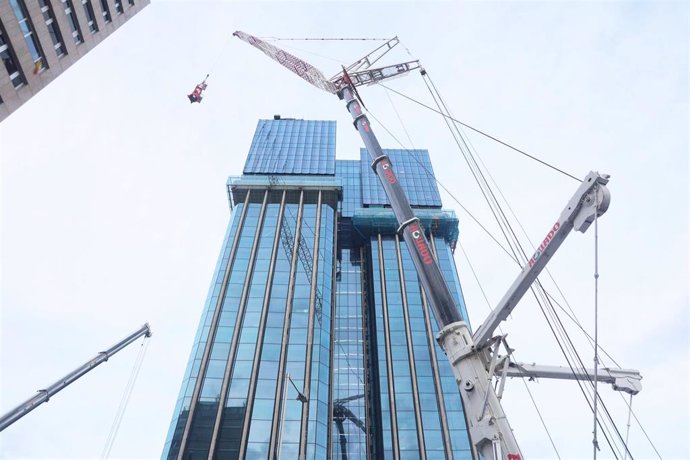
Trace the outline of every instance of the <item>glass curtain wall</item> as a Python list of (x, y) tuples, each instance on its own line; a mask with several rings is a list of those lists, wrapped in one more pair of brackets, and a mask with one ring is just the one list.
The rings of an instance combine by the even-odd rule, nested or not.
[[(369, 310), (375, 319), (375, 336), (376, 346), (372, 348), (372, 356), (377, 366), (378, 398), (371, 398), (378, 407), (373, 411), (381, 416), (376, 420), (377, 437), (383, 451), (381, 458), (400, 459), (448, 458), (472, 459), (464, 415), (456, 382), (444, 354), (434, 339), (437, 327), (426, 301), (407, 247), (395, 235), (379, 235), (370, 239), (372, 305)], [(458, 304), (465, 310), (450, 249), (443, 238), (434, 238), (440, 264)]]
[[(308, 458), (326, 459), (328, 436), (331, 341), (330, 337), (335, 226), (335, 197), (324, 198), (320, 191), (288, 191), (267, 189), (247, 191), (244, 202), (236, 205), (204, 314), (203, 325), (197, 337), (162, 458), (227, 458), (266, 459), (279, 453), (284, 458), (297, 458), (301, 453)], [(301, 393), (304, 400), (295, 399)]]

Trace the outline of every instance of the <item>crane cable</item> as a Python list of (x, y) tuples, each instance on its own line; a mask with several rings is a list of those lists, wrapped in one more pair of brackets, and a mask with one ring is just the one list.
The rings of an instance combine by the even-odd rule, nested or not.
[(392, 38), (359, 38), (355, 37), (333, 38), (324, 37), (324, 38), (311, 37), (303, 38), (296, 38), (288, 37), (284, 38), (278, 37), (257, 37), (263, 40), (270, 41), (390, 41)]
[[(413, 157), (420, 167), (426, 171), (451, 197), (485, 232), (497, 245), (503, 249), (510, 258), (520, 265), (515, 255), (511, 255), (505, 247), (480, 223), (459, 201), (441, 182), (436, 179), (432, 171), (429, 171), (424, 164), (413, 155)], [(581, 392), (592, 410), (592, 405), (584, 387), (581, 382), (582, 376), (577, 373), (567, 355), (572, 353), (563, 348), (560, 341), (558, 341), (559, 345), (574, 376), (576, 381), (580, 387)], [(539, 299), (537, 297), (537, 302), (541, 309), (553, 334), (557, 337), (559, 334), (549, 320), (547, 313)], [(384, 130), (404, 148), (404, 146), (369, 110), (368, 112), (372, 118), (379, 123)], [(605, 432), (606, 439), (613, 452), (614, 448)], [(537, 296), (536, 292), (531, 288), (534, 295)], [(569, 340), (571, 347), (573, 342)], [(561, 328), (563, 327), (561, 323)], [(537, 407), (537, 412), (539, 412)]]
[(150, 341), (145, 336), (140, 347), (136, 358), (128, 381), (125, 387), (123, 394), (104, 447), (101, 456), (102, 459), (107, 459), (109, 456), (118, 432), (138, 376)]
[[(550, 442), (552, 447), (556, 454), (559, 460), (562, 459), (550, 432), (541, 412), (527, 383), (524, 376), (521, 376), (520, 378), (531, 400), (537, 414)], [(463, 254), (479, 288), (484, 298), (486, 305), (490, 312), (494, 311), (480, 282), (472, 263), (461, 242), (457, 242)], [(506, 335), (503, 331), (501, 326), (499, 324), (498, 328), (501, 335)], [(511, 354), (517, 359), (514, 349)]]
[[(479, 184), (483, 194), (501, 228), (502, 232), (507, 239), (516, 260), (518, 256), (518, 251), (523, 253), (523, 260), (526, 260), (526, 256), (520, 248), (519, 242), (516, 242), (515, 234), (511, 226), (492, 192), (489, 186), (488, 189), (488, 194), (481, 185), (482, 183), (479, 178), (483, 179), (484, 187), (488, 187), (488, 183), (481, 170), (474, 159), (465, 154), (462, 148), (461, 143), (467, 147), (459, 132), (455, 133), (447, 121), (448, 119), (455, 120), (450, 114), (447, 115), (439, 110), (443, 107), (449, 112), (446, 105), (440, 97), (437, 90), (435, 91), (438, 95), (438, 99), (427, 82), (427, 86), (439, 108), (438, 112), (443, 114), (447, 124), (453, 135), (454, 139), (464, 156), (466, 161), (470, 167), (472, 173)], [(547, 322), (549, 322), (552, 331), (556, 336), (561, 335), (565, 332), (567, 338), (567, 332), (564, 331), (559, 333), (555, 330), (553, 325), (551, 325), (547, 317)], [(566, 360), (567, 360), (575, 377), (579, 380), (579, 379), (566, 355)], [(537, 297), (537, 301), (542, 309), (542, 311), (546, 317), (547, 316), (539, 299)], [(503, 228), (504, 224), (512, 237), (510, 239)], [(561, 346), (562, 351), (565, 355), (570, 354)], [(583, 388), (581, 386), (581, 390), (587, 399), (586, 395)], [(568, 338), (567, 342), (572, 346), (572, 342)], [(533, 294), (537, 295), (532, 287)], [(477, 171), (472, 167), (474, 165)], [(436, 89), (431, 81), (432, 86)], [(610, 440), (608, 445), (611, 445)], [(491, 200), (489, 197), (490, 194)]]
[(597, 422), (598, 372), (599, 363), (598, 356), (598, 285), (599, 278), (598, 265), (598, 193), (599, 189), (597, 185), (594, 190), (595, 209), (594, 218), (594, 308), (594, 396), (594, 405), (593, 414), (594, 418), (593, 429), (593, 458), (596, 460), (599, 448), (597, 438)]
[[(544, 293), (543, 287), (537, 279), (537, 287), (540, 291), (538, 296), (533, 286), (532, 291), (554, 334), (558, 341), (562, 351), (578, 383), (582, 376), (578, 376), (570, 360), (566, 355), (570, 355), (573, 359), (580, 363), (580, 367), (584, 368), (582, 361), (574, 347), (571, 340), (568, 335), (549, 300)], [(486, 199), (489, 195), (494, 200), (492, 208), (496, 206), (496, 212), (492, 211), (500, 226), (506, 225), (506, 229), (513, 239), (508, 239), (508, 235), (506, 235), (506, 231), (502, 231), (510, 243), (516, 244), (516, 236), (502, 209), (484, 176), (468, 148), (467, 155), (461, 148), (461, 152), (470, 166), (474, 165), (478, 170), (476, 173), (472, 172), (481, 189), (488, 188), (488, 194), (482, 189), (482, 193)], [(445, 118), (455, 120), (446, 105), (435, 86), (426, 72), (422, 76), (426, 76), (425, 83), (436, 103), (439, 109), (438, 112), (443, 113)], [(601, 401), (609, 421), (613, 426), (620, 440), (624, 441), (603, 402)], [(460, 146), (457, 137), (462, 137), (458, 128), (454, 125), (458, 133), (451, 131), (456, 142)], [(527, 258), (518, 241), (515, 250), (522, 252), (523, 257)], [(546, 303), (550, 307), (548, 316), (541, 302)], [(569, 351), (567, 353), (560, 341), (565, 341), (566, 347)], [(581, 386), (585, 399), (589, 400), (584, 392), (584, 388)], [(610, 446), (613, 451), (613, 447), (607, 437)], [(547, 318), (551, 315), (551, 321)], [(542, 301), (538, 300), (541, 295)], [(473, 160), (469, 161), (468, 156)], [(562, 337), (559, 341), (558, 336)], [(590, 380), (588, 376), (584, 377)], [(445, 109), (445, 113), (441, 112)], [(480, 182), (479, 178), (483, 179)], [(428, 84), (426, 79), (430, 82)]]
[(453, 121), (475, 132), (509, 148), (560, 173), (578, 182), (582, 182), (582, 180), (573, 175), (566, 172), (542, 160), (531, 155), (526, 152), (483, 131), (473, 127), (457, 119), (445, 114), (441, 111), (434, 108), (415, 99), (393, 89), (381, 83), (376, 83), (380, 86), (399, 95), (404, 98), (438, 114), (442, 115), (445, 118), (449, 118)]
[[(564, 342), (566, 346), (561, 348), (565, 357), (568, 353), (572, 359), (580, 363), (580, 368), (584, 368), (582, 361), (569, 336), (553, 307), (550, 303), (540, 282), (537, 279), (536, 290), (532, 286), (530, 290), (535, 294), (535, 298), (545, 316), (551, 316), (551, 321), (547, 317), (547, 322), (550, 322), (552, 331), (558, 340), (558, 336), (560, 336), (560, 341)], [(496, 200), (494, 204), (498, 210), (498, 214), (503, 218), (503, 221), (507, 227), (508, 234), (512, 236), (516, 242), (516, 246), (525, 259), (527, 257), (516, 236), (501, 207), (500, 203)], [(427, 82), (427, 87), (432, 94), (435, 92), (442, 104), (438, 104), (439, 110), (444, 109), (448, 115), (452, 115), (444, 102), (430, 76), (426, 74), (425, 84), (428, 78), (431, 88)], [(489, 189), (491, 197), (495, 200), (495, 195), (491, 192), (491, 188), (489, 184), (475, 160), (471, 152), (468, 147), (468, 155), (462, 152), (464, 156), (470, 156), (473, 160), (473, 164), (479, 169), (479, 175), (484, 181), (478, 184)], [(567, 360), (575, 377), (579, 378), (571, 363), (570, 359)], [(544, 309), (544, 303), (548, 306), (548, 315)], [(458, 135), (462, 136), (457, 126)], [(607, 437), (608, 444), (613, 448)], [(611, 421), (615, 428), (615, 423)], [(433, 86), (433, 92), (431, 89)], [(541, 296), (541, 302), (539, 298)], [(584, 391), (584, 388), (580, 388)], [(602, 401), (602, 406), (604, 406)], [(566, 349), (568, 350), (567, 354)]]

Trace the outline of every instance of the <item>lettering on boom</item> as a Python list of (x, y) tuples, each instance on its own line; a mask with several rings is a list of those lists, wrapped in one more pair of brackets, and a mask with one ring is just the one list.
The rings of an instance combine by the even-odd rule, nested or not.
[(433, 262), (432, 258), (431, 253), (425, 241), (422, 233), (420, 227), (416, 224), (411, 224), (408, 228), (414, 240), (414, 243), (421, 257), (424, 264), (429, 265)]
[(529, 259), (528, 266), (531, 268), (539, 257), (540, 257), (551, 242), (560, 227), (560, 223), (556, 222), (536, 251), (530, 260)]
[(397, 183), (397, 179), (393, 171), (390, 163), (386, 161), (381, 161), (380, 163), (383, 174), (388, 183), (393, 184)]

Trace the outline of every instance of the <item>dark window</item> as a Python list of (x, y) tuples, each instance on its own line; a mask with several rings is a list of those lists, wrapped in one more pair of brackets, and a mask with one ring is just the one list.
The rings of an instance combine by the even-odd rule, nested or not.
[(74, 41), (77, 45), (84, 42), (81, 31), (76, 15), (74, 11), (73, 5), (71, 0), (61, 0), (63, 4), (65, 13), (68, 19)]
[(118, 15), (123, 13), (123, 9), (122, 0), (115, 0), (115, 5), (116, 11)]
[(47, 68), (47, 64), (44, 58), (42, 50), (39, 43), (34, 35), (34, 28), (30, 20), (26, 11), (26, 8), (22, 0), (10, 0), (9, 2), (18, 21), (20, 29), (24, 37), (34, 64), (33, 73), (37, 74)]
[(98, 32), (98, 26), (96, 20), (95, 14), (90, 0), (82, 0), (82, 2), (87, 19), (87, 23), (91, 32), (94, 33)]
[(105, 24), (111, 22), (111, 17), (107, 0), (101, 0), (102, 13), (104, 20)]
[(14, 87), (18, 88), (26, 82), (19, 66), (18, 62), (9, 42), (5, 37), (6, 35), (0, 21), (0, 58), (3, 62)]
[(39, 0), (39, 4), (41, 8), (41, 11), (55, 50), (58, 57), (65, 55), (67, 52), (57, 23), (55, 20), (55, 16), (49, 0)]

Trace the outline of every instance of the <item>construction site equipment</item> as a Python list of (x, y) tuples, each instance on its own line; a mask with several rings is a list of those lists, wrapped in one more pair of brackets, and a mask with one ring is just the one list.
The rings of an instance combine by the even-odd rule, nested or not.
[(153, 334), (147, 322), (142, 327), (114, 345), (105, 351), (100, 352), (92, 359), (51, 385), (38, 391), (36, 395), (22, 403), (12, 410), (0, 417), (0, 432), (30, 412), (43, 403), (47, 402), (51, 397), (102, 363), (106, 361), (112, 356), (142, 336), (149, 337)]
[[(594, 220), (607, 211), (611, 196), (607, 188), (608, 175), (591, 172), (586, 176), (555, 224), (551, 227), (535, 253), (522, 270), (497, 307), (473, 335), (455, 303), (433, 254), (420, 220), (415, 216), (390, 160), (384, 153), (371, 127), (356, 88), (406, 74), (420, 66), (418, 60), (374, 69), (369, 67), (398, 42), (396, 37), (330, 79), (326, 79), (319, 70), (297, 57), (244, 32), (237, 31), (233, 35), (254, 46), (285, 67), (318, 88), (337, 95), (345, 104), (372, 160), (372, 168), (379, 178), (399, 226), (396, 232), (406, 241), (416, 270), (440, 329), (437, 339), (452, 366), (467, 417), (468, 428), (475, 456), (487, 460), (522, 460), (522, 455), (492, 383), (494, 376), (501, 375), (500, 394), (507, 376), (537, 376), (551, 378), (583, 378), (612, 383), (615, 389), (635, 394), (641, 390), (639, 372), (634, 370), (621, 370), (600, 373), (579, 369), (577, 375), (552, 368), (510, 364), (511, 349), (505, 345), (505, 336), (493, 336), (495, 329), (511, 312), (536, 279), (563, 241), (573, 229), (584, 233)], [(498, 354), (501, 343), (509, 352), (504, 357)]]

